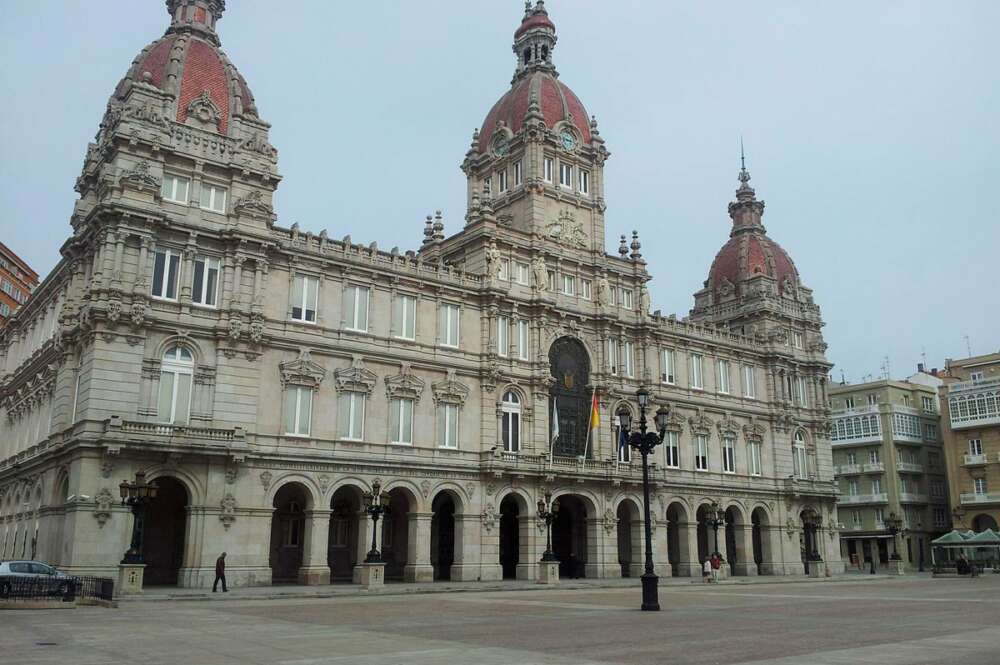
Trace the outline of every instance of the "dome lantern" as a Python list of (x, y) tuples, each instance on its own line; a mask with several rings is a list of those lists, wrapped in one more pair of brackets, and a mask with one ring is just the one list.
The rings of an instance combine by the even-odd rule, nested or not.
[(557, 41), (554, 24), (549, 18), (543, 0), (538, 0), (533, 7), (530, 0), (525, 3), (525, 14), (519, 28), (515, 31), (513, 49), (518, 61), (515, 79), (527, 72), (539, 70), (548, 71), (555, 73), (555, 68), (552, 61), (552, 52)]

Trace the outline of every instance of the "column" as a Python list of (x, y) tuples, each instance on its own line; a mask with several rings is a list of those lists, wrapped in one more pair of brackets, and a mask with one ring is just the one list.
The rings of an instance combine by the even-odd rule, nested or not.
[(733, 574), (744, 576), (755, 576), (758, 574), (757, 567), (753, 557), (752, 534), (752, 524), (745, 524), (735, 525), (735, 534), (736, 556), (737, 562)]
[(607, 578), (620, 576), (620, 568), (617, 557), (617, 533), (614, 529), (609, 536), (607, 529), (602, 528), (604, 518), (587, 516), (584, 520), (586, 533), (586, 562), (584, 568), (584, 577), (589, 578)]
[(431, 533), (432, 512), (420, 513), (410, 512), (409, 516), (408, 531), (408, 544), (407, 563), (404, 567), (404, 580), (408, 582), (433, 582), (433, 567), (430, 561)]
[(702, 573), (702, 561), (699, 560), (698, 551), (698, 521), (690, 521), (679, 525), (678, 531), (680, 538), (679, 546), (681, 566), (680, 575), (694, 577), (701, 577)]
[(311, 585), (324, 585), (330, 583), (330, 572), (328, 559), (329, 530), (331, 510), (327, 509), (307, 511), (305, 515), (307, 524), (303, 549), (303, 560), (298, 575), (300, 584)]
[(535, 514), (529, 515), (518, 515), (518, 561), (516, 569), (516, 579), (521, 580), (536, 580), (538, 573), (538, 563), (542, 556), (546, 543), (546, 532), (538, 529), (538, 520)]
[[(352, 582), (358, 585), (361, 581), (361, 565), (365, 560), (370, 549), (371, 545), (373, 523), (371, 518), (366, 511), (360, 510), (356, 516), (357, 533), (356, 552), (356, 563), (352, 571)], [(380, 520), (379, 526), (376, 532), (376, 547), (381, 553), (382, 547), (382, 538), (383, 532)]]
[(145, 235), (140, 238), (140, 248), (135, 281), (133, 291), (134, 294), (148, 295), (149, 285), (148, 256), (149, 250), (151, 243), (151, 239)]
[[(482, 553), (480, 545), (481, 519), (479, 515), (470, 514), (454, 515), (455, 529), (454, 557), (450, 575), (452, 581), (473, 581), (486, 578), (481, 578), (480, 566)], [(496, 558), (492, 567), (499, 571), (499, 564)], [(503, 575), (497, 572), (490, 579), (498, 579)]]
[(652, 516), (654, 528), (652, 536), (653, 558), (654, 570), (657, 575), (661, 577), (671, 577), (673, 573), (671, 565), (669, 561), (668, 538), (668, 532), (666, 520), (658, 520), (654, 512)]

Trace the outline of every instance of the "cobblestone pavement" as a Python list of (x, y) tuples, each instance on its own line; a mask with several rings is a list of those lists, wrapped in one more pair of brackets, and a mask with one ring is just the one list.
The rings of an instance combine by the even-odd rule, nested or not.
[(996, 665), (1000, 660), (1000, 576), (984, 576), (974, 580), (907, 576), (895, 579), (852, 579), (835, 584), (810, 582), (777, 584), (669, 585), (661, 588), (659, 613), (638, 612), (639, 588), (587, 588), (422, 594), (255, 600), (235, 597), (226, 602), (129, 602), (116, 609), (81, 607), (74, 610), (0, 611), (0, 660), (6, 665), (64, 663), (79, 665), (158, 664), (395, 665), (470, 664), (478, 665), (717, 664), (839, 665), (848, 663)]

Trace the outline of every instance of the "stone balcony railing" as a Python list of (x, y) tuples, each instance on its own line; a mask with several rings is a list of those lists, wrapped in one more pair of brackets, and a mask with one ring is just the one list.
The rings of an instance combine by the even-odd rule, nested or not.
[(897, 461), (896, 466), (897, 471), (913, 473), (924, 473), (924, 468), (922, 464), (909, 462)]
[(902, 503), (928, 503), (928, 497), (926, 494), (901, 492), (899, 495), (899, 501)]
[(980, 466), (988, 463), (988, 457), (984, 454), (965, 454), (963, 457), (963, 466)]
[(989, 492), (987, 493), (964, 493), (960, 494), (960, 503), (963, 505), (974, 505), (985, 504), (1000, 503), (1000, 492)]
[(862, 464), (862, 473), (880, 473), (884, 472), (884, 462), (870, 462)]
[(227, 428), (212, 428), (199, 426), (131, 421), (124, 420), (119, 416), (113, 416), (105, 422), (105, 435), (110, 442), (137, 443), (167, 446), (183, 446), (204, 448), (215, 448), (226, 451), (246, 449), (247, 445), (245, 430), (241, 427)]
[(835, 474), (840, 476), (847, 475), (856, 475), (862, 473), (861, 465), (857, 464), (845, 464), (841, 465), (836, 465), (834, 468)]
[(874, 504), (881, 504), (888, 503), (888, 495), (885, 493), (878, 493), (874, 494), (841, 495), (838, 499), (838, 504), (845, 505)]

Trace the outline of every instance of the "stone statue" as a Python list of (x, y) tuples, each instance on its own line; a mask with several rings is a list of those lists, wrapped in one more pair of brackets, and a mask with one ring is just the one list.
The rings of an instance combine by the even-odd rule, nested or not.
[(603, 306), (608, 304), (608, 298), (610, 287), (609, 283), (605, 274), (602, 273), (597, 281), (596, 301), (598, 305)]
[(640, 312), (641, 316), (648, 316), (650, 311), (651, 303), (649, 291), (645, 286), (640, 286), (639, 292)]
[(497, 278), (499, 270), (500, 253), (496, 246), (495, 241), (491, 240), (486, 250), (486, 276), (489, 281)]
[(534, 287), (541, 292), (547, 290), (547, 272), (544, 257), (538, 256), (532, 260), (533, 279)]

